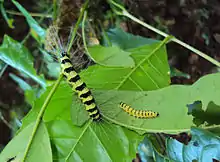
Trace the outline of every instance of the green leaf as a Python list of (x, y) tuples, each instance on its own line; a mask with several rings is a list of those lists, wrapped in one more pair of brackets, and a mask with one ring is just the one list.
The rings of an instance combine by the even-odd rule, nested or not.
[(53, 78), (58, 78), (60, 74), (60, 63), (56, 62), (53, 58), (53, 56), (46, 51), (40, 48), (39, 49), (41, 52), (43, 56), (43, 60), (45, 63), (47, 68), (45, 68), (43, 69), (44, 73), (45, 74), (46, 74)]
[[(73, 97), (73, 92), (69, 85), (68, 85), (65, 83), (59, 86), (51, 99), (50, 103), (48, 105), (46, 110), (44, 114), (43, 120), (44, 122), (48, 122), (52, 120), (59, 120), (63, 119), (67, 120), (71, 120), (70, 113), (70, 109), (72, 104), (72, 100), (76, 101), (76, 96)], [(52, 86), (49, 86), (43, 94), (36, 100), (34, 102), (33, 106), (31, 110), (22, 120), (22, 128), (26, 127), (28, 124), (35, 121), (40, 110), (52, 88)], [(81, 109), (82, 110), (83, 105), (79, 103), (77, 104), (82, 106)]]
[[(198, 99), (202, 101), (204, 111), (209, 107), (210, 101), (214, 102), (216, 105), (220, 105), (219, 97), (220, 95), (220, 85), (218, 82), (220, 79), (220, 73), (205, 76), (199, 80), (191, 86), (179, 85), (173, 85), (159, 90), (146, 92), (146, 91), (141, 92), (135, 91), (120, 91), (116, 90), (106, 91), (102, 91), (94, 90), (93, 94), (104, 116), (113, 122), (136, 130), (141, 130), (145, 132), (159, 132), (174, 133), (183, 132), (190, 129), (190, 127), (196, 124), (193, 120), (193, 116), (188, 114), (187, 104)], [(154, 119), (138, 119), (130, 116), (119, 107), (119, 102), (124, 102), (136, 109), (141, 110), (151, 110), (159, 112), (160, 116)], [(215, 106), (215, 113), (213, 116), (210, 115), (205, 118), (206, 122), (200, 127), (205, 127), (210, 126), (214, 124), (219, 124), (219, 122), (214, 123), (214, 122), (209, 123), (209, 119), (213, 118), (215, 114), (219, 114), (220, 114), (220, 109)]]
[[(38, 129), (36, 134), (33, 138), (32, 144), (28, 152), (27, 156), (26, 161), (37, 162), (39, 161), (44, 162), (52, 162), (52, 152), (51, 150), (49, 136), (46, 128), (44, 124), (45, 123), (41, 123)], [(5, 162), (11, 158), (15, 158), (14, 161), (19, 161), (23, 158), (25, 149), (26, 149), (28, 141), (30, 140), (27, 140), (31, 137), (34, 125), (34, 123), (31, 123), (17, 135), (12, 139), (1, 153), (0, 156), (0, 160), (1, 162)]]
[(33, 89), (32, 88), (29, 84), (19, 77), (11, 73), (9, 75), (14, 81), (18, 83), (19, 87), (24, 91), (29, 90)]
[(13, 0), (12, 1), (14, 4), (25, 17), (31, 29), (31, 33), (33, 37), (37, 40), (42, 43), (44, 41), (45, 35), (46, 33), (44, 29), (40, 27), (40, 26), (32, 17), (25, 8), (22, 7), (17, 1)]
[(158, 42), (158, 40), (147, 38), (142, 37), (140, 36), (136, 36), (126, 32), (119, 28), (113, 28), (115, 29), (110, 29), (107, 33), (108, 38), (112, 44), (112, 45), (117, 46), (124, 50), (126, 50), (134, 48), (141, 46), (148, 45), (146, 44), (150, 45), (150, 44)]
[(134, 63), (133, 59), (129, 56), (131, 54), (128, 52), (126, 52), (122, 50), (117, 47), (105, 47), (98, 45), (97, 46), (89, 47), (88, 50), (91, 56), (95, 61), (97, 63), (104, 66), (115, 67), (125, 67), (129, 68), (134, 67)]
[(0, 59), (11, 66), (20, 71), (26, 74), (42, 86), (42, 87), (46, 87), (46, 85), (45, 80), (41, 77), (37, 75), (35, 70), (33, 67), (33, 61), (34, 61), (32, 56), (26, 47), (9, 37), (10, 36), (5, 35), (4, 38), (3, 43), (0, 47)]
[(96, 89), (110, 89), (133, 90), (153, 90), (161, 88), (168, 86), (170, 82), (169, 71), (169, 67), (167, 58), (166, 51), (164, 44), (164, 42), (159, 42), (161, 43), (156, 43), (149, 45), (142, 46), (128, 51), (131, 52), (131, 55), (135, 62), (135, 68), (115, 67), (106, 67), (97, 65), (91, 66), (86, 70), (81, 72), (80, 75), (85, 82), (86, 82), (89, 87)]
[(52, 145), (52, 149), (54, 153), (53, 156), (54, 161), (60, 162), (63, 161), (73, 162), (76, 161), (94, 161), (99, 162), (106, 161), (126, 161), (130, 162), (135, 156), (138, 143), (142, 138), (142, 137), (133, 132), (119, 126), (109, 123), (102, 121), (102, 123), (88, 123), (82, 127), (78, 127), (74, 126), (70, 122), (62, 120), (58, 120), (60, 121), (55, 121), (49, 122), (47, 126), (50, 136)]

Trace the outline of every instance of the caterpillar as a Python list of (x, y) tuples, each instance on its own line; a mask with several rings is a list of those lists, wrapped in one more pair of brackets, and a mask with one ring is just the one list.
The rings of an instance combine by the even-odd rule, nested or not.
[(86, 110), (88, 111), (89, 115), (93, 120), (94, 121), (98, 121), (101, 119), (101, 115), (97, 106), (94, 98), (91, 93), (91, 92), (87, 87), (85, 83), (83, 82), (78, 74), (75, 70), (68, 55), (67, 56), (67, 52), (63, 51), (62, 50), (60, 59), (61, 63), (61, 67), (63, 75), (66, 77), (67, 82), (71, 85), (72, 89), (76, 91), (79, 97), (85, 106)]
[(126, 103), (120, 102), (120, 107), (126, 112), (130, 115), (138, 118), (154, 118), (158, 116), (159, 116), (159, 113), (158, 112), (150, 111), (140, 110), (136, 110), (132, 108), (128, 105)]

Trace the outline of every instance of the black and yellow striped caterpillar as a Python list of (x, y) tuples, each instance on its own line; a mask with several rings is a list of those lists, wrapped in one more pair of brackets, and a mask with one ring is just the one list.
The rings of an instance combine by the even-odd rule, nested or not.
[(95, 102), (95, 100), (91, 93), (91, 91), (87, 88), (86, 84), (82, 81), (80, 77), (75, 70), (66, 52), (64, 51), (62, 51), (60, 61), (61, 59), (61, 67), (63, 75), (67, 78), (66, 79), (71, 86), (73, 90), (74, 90), (77, 92), (78, 96), (81, 100), (85, 106), (86, 110), (88, 111), (89, 115), (94, 121), (98, 121), (101, 119), (101, 115), (97, 106)]
[(128, 105), (126, 103), (120, 102), (120, 107), (126, 112), (130, 115), (138, 118), (154, 118), (160, 115), (158, 114), (160, 113), (151, 111), (140, 110), (136, 110), (132, 108)]

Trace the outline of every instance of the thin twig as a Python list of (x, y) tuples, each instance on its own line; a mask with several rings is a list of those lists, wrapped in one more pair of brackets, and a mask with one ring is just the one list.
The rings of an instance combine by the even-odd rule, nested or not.
[[(156, 33), (165, 37), (166, 37), (169, 35), (165, 33), (142, 21), (137, 18), (129, 13), (124, 7), (119, 4), (118, 4), (112, 0), (108, 0), (108, 2), (118, 8), (113, 10), (116, 14), (125, 16), (134, 21), (151, 30)], [(213, 64), (219, 67), (220, 67), (220, 62), (219, 62), (206, 54), (189, 45), (182, 41), (174, 37), (170, 40), (174, 42), (175, 42), (180, 45), (188, 49), (193, 52), (202, 57)]]
[(87, 8), (89, 1), (90, 0), (87, 0), (83, 5), (82, 9), (81, 7), (81, 12), (75, 26), (71, 32), (71, 36), (69, 45), (68, 46), (67, 53), (69, 53), (73, 44), (73, 42), (74, 40), (78, 29), (81, 21), (83, 17), (86, 7)]

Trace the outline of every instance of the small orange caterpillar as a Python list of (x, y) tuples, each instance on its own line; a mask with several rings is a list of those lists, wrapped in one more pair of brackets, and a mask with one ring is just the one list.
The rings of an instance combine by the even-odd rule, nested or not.
[(136, 110), (132, 108), (128, 105), (126, 103), (120, 102), (120, 107), (126, 112), (130, 115), (138, 118), (154, 118), (160, 115), (158, 114), (160, 113), (151, 111), (140, 110)]

